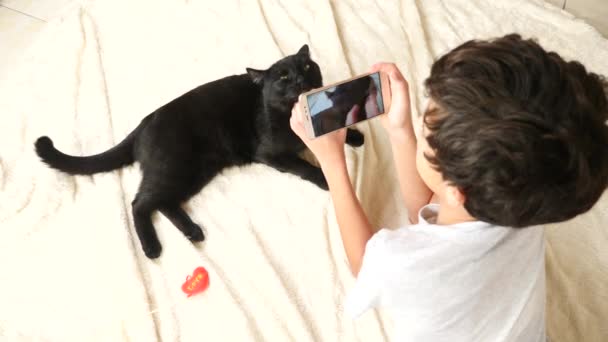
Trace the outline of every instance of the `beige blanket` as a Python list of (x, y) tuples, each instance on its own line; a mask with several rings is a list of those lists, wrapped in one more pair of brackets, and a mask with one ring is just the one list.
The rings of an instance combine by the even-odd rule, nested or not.
[[(153, 216), (164, 250), (160, 259), (150, 262), (142, 253), (133, 228), (130, 205), (141, 176), (137, 166), (90, 177), (70, 177), (45, 168), (33, 153), (33, 143), (39, 135), (49, 135), (59, 149), (72, 154), (93, 154), (111, 147), (129, 133), (145, 115), (195, 86), (230, 74), (243, 73), (246, 67), (263, 68), (307, 42), (328, 83), (363, 72), (376, 61), (396, 61), (411, 83), (416, 112), (422, 107), (422, 83), (434, 58), (467, 39), (496, 36), (517, 31), (568, 57), (580, 59), (592, 70), (608, 75), (608, 42), (590, 27), (558, 9), (536, 1), (432, 0), (372, 1), (279, 0), (165, 1), (85, 1), (48, 24), (18, 65), (1, 68), (0, 81), (0, 341), (386, 341), (393, 327), (385, 313), (372, 311), (356, 322), (343, 314), (343, 300), (354, 280), (349, 271), (328, 194), (295, 177), (258, 164), (226, 170), (185, 206), (193, 219), (203, 225), (208, 240), (195, 247), (160, 214)], [(600, 341), (608, 335), (605, 322), (608, 314), (607, 196), (589, 214), (547, 229), (548, 331), (553, 341)], [(377, 122), (360, 125), (367, 138), (363, 148), (347, 148), (348, 165), (359, 196), (374, 225), (394, 228), (405, 222), (406, 215), (394, 178), (389, 144)], [(197, 265), (208, 268), (212, 284), (205, 293), (187, 298), (179, 287)]]

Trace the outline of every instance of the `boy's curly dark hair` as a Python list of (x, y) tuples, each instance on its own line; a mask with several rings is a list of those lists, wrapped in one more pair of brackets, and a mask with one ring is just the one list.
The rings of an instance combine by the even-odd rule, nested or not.
[(588, 71), (577, 61), (567, 62), (554, 52), (547, 52), (533, 40), (523, 40), (519, 35), (514, 34), (487, 41), (474, 40), (466, 42), (437, 60), (432, 67), (430, 76), (425, 83), (426, 91), (436, 105), (436, 109), (427, 111), (424, 116), (424, 123), (429, 132), (427, 140), (435, 155), (426, 157), (446, 180), (461, 190), (466, 196), (465, 207), (471, 215), (478, 219), (502, 226), (521, 227), (568, 220), (590, 209), (598, 200), (608, 185), (608, 126), (607, 82), (603, 77)]

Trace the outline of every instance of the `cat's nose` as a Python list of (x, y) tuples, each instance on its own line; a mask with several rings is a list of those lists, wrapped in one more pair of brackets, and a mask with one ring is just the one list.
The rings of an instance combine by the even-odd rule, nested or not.
[(304, 81), (304, 77), (302, 76), (297, 76), (296, 79), (296, 84), (301, 87), (303, 86)]

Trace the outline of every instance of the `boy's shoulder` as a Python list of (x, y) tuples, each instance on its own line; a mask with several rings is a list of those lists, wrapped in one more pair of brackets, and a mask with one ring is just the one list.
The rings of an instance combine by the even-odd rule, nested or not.
[(514, 229), (493, 225), (489, 223), (480, 221), (471, 221), (448, 225), (439, 225), (435, 223), (439, 208), (439, 204), (428, 204), (421, 209), (418, 216), (419, 223), (394, 229), (381, 229), (373, 235), (368, 244), (375, 245), (384, 245), (384, 247), (398, 246), (402, 244), (413, 245), (424, 245), (431, 242), (435, 243), (439, 241), (456, 241), (472, 237), (472, 240), (479, 241), (480, 235), (487, 236), (507, 234), (514, 231)]
[(418, 224), (394, 229), (382, 229), (375, 233), (367, 243), (364, 257), (372, 262), (390, 267), (397, 264), (400, 269), (405, 269), (408, 265), (415, 269), (430, 262), (434, 263), (440, 260), (460, 260), (465, 263), (469, 260), (475, 260), (488, 253), (502, 253), (510, 244), (515, 244), (542, 240), (543, 234), (543, 227), (532, 227), (521, 229), (503, 227), (480, 221), (466, 222), (445, 226), (435, 224), (434, 219), (439, 209), (437, 204), (429, 204), (421, 209)]

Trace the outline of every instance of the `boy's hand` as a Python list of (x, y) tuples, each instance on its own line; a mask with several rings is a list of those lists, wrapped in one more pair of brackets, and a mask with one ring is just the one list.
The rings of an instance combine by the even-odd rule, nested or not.
[(388, 75), (390, 83), (391, 93), (391, 102), (389, 112), (381, 117), (384, 128), (391, 134), (402, 134), (413, 128), (412, 126), (410, 100), (409, 93), (409, 87), (407, 82), (397, 67), (394, 63), (377, 63), (370, 68), (370, 72), (375, 72), (379, 71)]
[(331, 167), (341, 164), (345, 164), (344, 143), (345, 145), (346, 132), (345, 128), (329, 133), (314, 139), (310, 139), (306, 134), (303, 124), (303, 119), (304, 115), (301, 111), (301, 107), (298, 101), (294, 106), (292, 110), (292, 114), (290, 120), (290, 124), (291, 128), (294, 132), (305, 144), (313, 153), (321, 165), (322, 168)]

